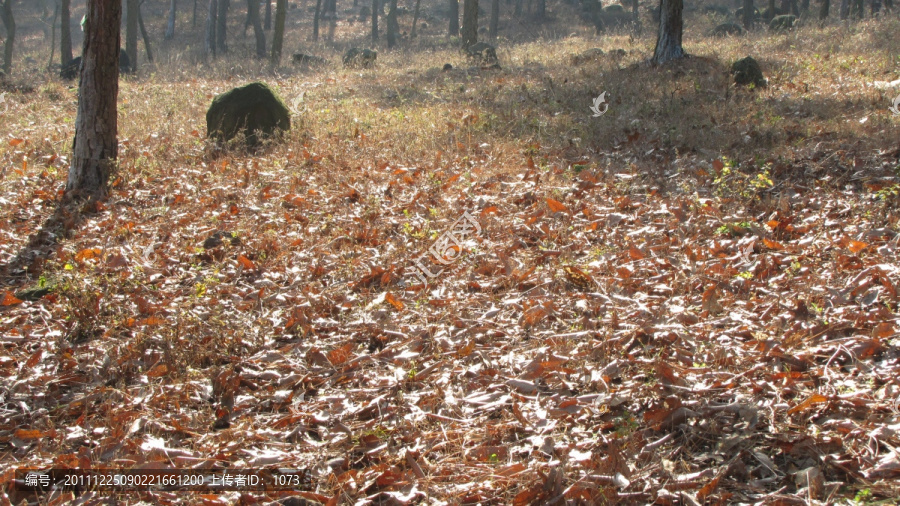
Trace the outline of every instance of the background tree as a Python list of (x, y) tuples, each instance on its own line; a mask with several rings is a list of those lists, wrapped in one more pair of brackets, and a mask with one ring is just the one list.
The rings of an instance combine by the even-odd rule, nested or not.
[(653, 57), (651, 62), (655, 64), (662, 64), (672, 60), (684, 57), (685, 53), (682, 47), (683, 23), (683, 0), (661, 0), (660, 7), (660, 21), (657, 41)]
[(207, 55), (216, 58), (216, 37), (218, 6), (218, 0), (209, 0), (208, 12), (206, 24), (206, 29), (205, 46)]
[(373, 45), (377, 43), (378, 39), (378, 20), (379, 0), (372, 0), (371, 17), (371, 36)]
[(194, 0), (193, 4), (192, 23), (192, 28), (196, 28), (197, 24), (197, 14), (198, 0)]
[(266, 4), (265, 13), (264, 30), (271, 30), (272, 26), (272, 0), (265, 0), (265, 6)]
[[(144, 22), (141, 10), (141, 6), (144, 0), (141, 0), (138, 6), (137, 10), (138, 22), (146, 53), (148, 62), (153, 63), (154, 60), (151, 45), (150, 37), (146, 28)], [(132, 69), (136, 71), (136, 63), (132, 63)]]
[(132, 69), (137, 70), (138, 66), (138, 49), (137, 45), (138, 29), (138, 11), (139, 7), (138, 0), (126, 0), (126, 30), (125, 51), (129, 58)]
[(73, 58), (71, 35), (71, 23), (70, 0), (61, 0), (60, 5), (60, 62), (62, 66), (67, 65)]
[(275, 21), (272, 45), (271, 62), (274, 67), (280, 64), (281, 55), (283, 43), (285, 23), (286, 23), (287, 0), (277, 0), (276, 4)]
[(319, 37), (319, 25), (321, 13), (322, 5), (322, 0), (317, 0), (314, 13), (313, 24), (313, 33), (312, 38), (314, 42), (318, 41)]
[(459, 4), (458, 0), (449, 0), (449, 21), (448, 36), (453, 37), (459, 35)]
[(226, 35), (227, 27), (227, 14), (229, 6), (229, 0), (218, 0), (218, 7), (216, 33), (216, 51), (220, 54), (225, 54), (227, 51)]
[(4, 44), (4, 54), (3, 71), (6, 75), (10, 74), (12, 65), (13, 49), (15, 40), (16, 28), (15, 21), (13, 16), (12, 5), (13, 0), (5, 0), (0, 8), (0, 16), (6, 31), (6, 38)]
[(743, 17), (742, 22), (746, 30), (751, 30), (754, 28), (755, 20), (755, 8), (753, 0), (743, 0)]
[(830, 0), (822, 0), (820, 8), (819, 19), (824, 22), (828, 18), (830, 9)]
[(261, 22), (259, 8), (260, 10), (259, 0), (247, 0), (248, 15), (250, 22), (253, 27), (256, 41), (256, 54), (258, 58), (266, 58), (266, 43), (265, 34)]
[(411, 31), (410, 36), (411, 39), (416, 37), (417, 24), (419, 18), (420, 6), (421, 0), (416, 0), (415, 5)]
[(106, 196), (109, 177), (117, 160), (117, 120), (118, 70), (122, 0), (88, 0), (85, 34), (82, 53), (83, 61), (75, 126), (76, 131), (66, 190), (71, 195), (85, 194), (100, 197)]
[(477, 32), (478, 0), (464, 0), (463, 14), (462, 39), (462, 47), (467, 48), (477, 43)]
[(170, 5), (167, 22), (164, 38), (167, 40), (174, 38), (175, 32), (175, 22), (176, 16), (177, 0), (171, 0)]
[(387, 42), (388, 48), (393, 48), (396, 44), (399, 28), (397, 20), (397, 0), (390, 0), (389, 6), (389, 10), (387, 18)]
[(492, 0), (491, 6), (491, 10), (488, 35), (490, 40), (496, 39), (498, 33), (499, 23), (499, 0)]

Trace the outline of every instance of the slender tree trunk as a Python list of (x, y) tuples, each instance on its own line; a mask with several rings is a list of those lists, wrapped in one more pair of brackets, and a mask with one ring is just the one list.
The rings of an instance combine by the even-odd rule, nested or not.
[(274, 67), (280, 64), (286, 20), (287, 8), (287, 0), (276, 0), (275, 23), (272, 44), (271, 62)]
[(197, 16), (198, 4), (198, 0), (194, 0), (193, 3), (192, 24), (192, 28), (196, 28), (197, 24)]
[(662, 64), (672, 60), (684, 57), (685, 53), (682, 47), (683, 23), (683, 0), (661, 0), (660, 7), (660, 22), (657, 41), (653, 57), (651, 61), (655, 64)]
[(743, 0), (743, 4), (742, 7), (743, 11), (742, 22), (746, 30), (753, 30), (755, 22), (754, 9), (754, 0)]
[(319, 38), (319, 24), (321, 12), (322, 4), (322, 0), (317, 0), (314, 14), (313, 27), (313, 33), (312, 37), (314, 42), (317, 42)]
[(117, 138), (117, 123), (118, 69), (122, 7), (121, 0), (91, 0), (87, 2), (86, 28), (82, 53), (83, 60), (75, 125), (75, 139), (66, 188), (70, 194), (87, 194), (102, 198), (106, 196), (110, 175), (116, 164), (118, 143)]
[(463, 23), (461, 36), (462, 48), (467, 48), (477, 43), (477, 26), (478, 22), (477, 18), (478, 12), (478, 0), (464, 0), (463, 5)]
[(420, 4), (421, 0), (416, 0), (414, 10), (414, 14), (410, 36), (411, 39), (416, 37), (417, 27), (420, 9)]
[(855, 19), (860, 19), (864, 18), (864, 10), (865, 12), (864, 4), (864, 0), (853, 0), (853, 10), (852, 14)]
[(389, 49), (394, 47), (396, 44), (399, 28), (397, 21), (397, 0), (390, 0), (389, 11), (387, 18), (387, 45)]
[(228, 52), (226, 39), (227, 23), (227, 13), (229, 6), (229, 0), (218, 0), (217, 26), (216, 29), (216, 49), (219, 54), (224, 54)]
[(372, 45), (377, 44), (378, 38), (378, 32), (379, 2), (378, 0), (372, 0), (371, 27), (371, 31)]
[(272, 0), (265, 0), (266, 5), (265, 9), (265, 13), (264, 30), (271, 30), (272, 26)]
[[(139, 3), (137, 10), (138, 22), (146, 53), (147, 53), (147, 58), (149, 63), (153, 63), (154, 60), (150, 40), (150, 38), (145, 26)], [(136, 71), (136, 63), (132, 63), (132, 68)]]
[(260, 18), (259, 8), (260, 10), (259, 0), (247, 0), (248, 14), (250, 22), (253, 27), (256, 41), (256, 56), (261, 59), (266, 57), (266, 42), (265, 35)]
[(499, 22), (499, 0), (492, 0), (491, 7), (491, 11), (489, 25), (489, 33), (488, 35), (490, 40), (495, 40), (498, 34)]
[(452, 37), (459, 36), (459, 0), (449, 0), (449, 23), (448, 36)]
[(799, 8), (800, 13), (799, 15), (804, 18), (808, 17), (809, 13), (810, 4), (810, 0), (801, 0), (800, 5), (800, 10)]
[(51, 51), (48, 63), (48, 70), (52, 65), (55, 54), (56, 44), (56, 25), (59, 15), (60, 10), (60, 6), (57, 2), (55, 9), (53, 19), (51, 25)]
[(166, 40), (170, 40), (174, 38), (175, 32), (176, 8), (177, 0), (171, 0), (169, 13), (164, 37)]
[(60, 7), (60, 62), (63, 67), (70, 62), (73, 58), (71, 35), (71, 23), (70, 0), (61, 0)]
[(0, 11), (0, 16), (6, 30), (6, 39), (4, 45), (4, 56), (3, 71), (7, 76), (11, 72), (13, 53), (16, 31), (16, 27), (12, 9), (12, 4), (13, 0), (5, 0)]
[(830, 8), (830, 0), (822, 0), (821, 7), (820, 5), (819, 19), (824, 22), (828, 19)]
[(514, 9), (514, 15), (517, 16), (521, 16), (522, 14), (523, 0), (515, 0)]
[(209, 0), (208, 12), (206, 24), (206, 40), (205, 38), (206, 54), (214, 58), (216, 57), (216, 30), (217, 26), (218, 0)]
[(546, 0), (537, 0), (537, 11), (535, 14), (537, 19), (542, 20), (546, 17)]
[(839, 15), (841, 20), (847, 20), (849, 16), (850, 6), (850, 0), (841, 0), (839, 11)]
[(125, 51), (129, 58), (132, 69), (137, 70), (138, 66), (138, 7), (138, 0), (126, 0), (126, 32)]

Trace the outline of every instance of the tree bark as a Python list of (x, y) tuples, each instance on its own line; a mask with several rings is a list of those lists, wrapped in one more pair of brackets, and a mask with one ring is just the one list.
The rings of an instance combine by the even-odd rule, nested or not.
[(170, 40), (174, 38), (175, 32), (176, 8), (177, 0), (171, 0), (170, 4), (170, 8), (165, 32), (164, 37), (166, 40)]
[(138, 0), (126, 0), (126, 32), (125, 51), (129, 58), (132, 69), (137, 70), (138, 66), (138, 5)]
[(840, 6), (839, 11), (839, 15), (841, 20), (847, 20), (849, 16), (850, 6), (850, 0), (842, 0)]
[(56, 24), (59, 17), (60, 8), (60, 4), (58, 2), (55, 8), (53, 19), (51, 25), (51, 52), (48, 63), (48, 70), (52, 65), (55, 54), (56, 44)]
[(313, 27), (313, 33), (312, 37), (314, 42), (317, 42), (319, 38), (319, 24), (321, 13), (322, 4), (322, 0), (317, 0), (314, 14)]
[(862, 19), (864, 16), (864, 0), (852, 0), (853, 7), (852, 10), (852, 14), (855, 19)]
[(372, 0), (371, 17), (371, 31), (372, 45), (377, 44), (378, 38), (378, 20), (379, 0)]
[(742, 22), (746, 30), (752, 30), (755, 23), (754, 0), (743, 0), (742, 8), (743, 10)]
[(272, 0), (265, 0), (266, 4), (265, 13), (264, 30), (271, 30), (272, 26)]
[(259, 5), (259, 0), (247, 0), (248, 14), (250, 22), (253, 27), (256, 41), (256, 54), (258, 58), (266, 58), (266, 40), (260, 18)]
[(216, 49), (219, 54), (224, 54), (228, 52), (226, 39), (227, 23), (227, 13), (229, 6), (229, 0), (218, 0), (218, 7), (216, 33)]
[(4, 55), (3, 72), (8, 76), (11, 71), (14, 43), (15, 41), (16, 27), (12, 9), (12, 0), (5, 0), (0, 11), (0, 16), (5, 27), (7, 36), (4, 45)]
[(76, 131), (66, 190), (70, 195), (86, 194), (102, 198), (106, 196), (108, 181), (117, 159), (117, 121), (118, 69), (122, 7), (121, 0), (89, 0), (87, 5), (86, 26), (82, 53), (83, 60), (75, 127)]
[(277, 0), (276, 2), (275, 21), (272, 45), (271, 62), (274, 67), (280, 64), (286, 19), (287, 7), (287, 0)]
[(387, 18), (387, 45), (389, 49), (394, 47), (396, 45), (399, 28), (397, 20), (397, 0), (390, 0), (389, 11)]
[(411, 39), (416, 37), (417, 25), (419, 16), (420, 8), (420, 4), (421, 0), (416, 0), (414, 11), (414, 15), (412, 23), (412, 28), (410, 34)]
[(819, 19), (824, 22), (828, 18), (830, 9), (830, 0), (822, 0), (821, 7), (820, 5)]
[(535, 14), (536, 18), (540, 20), (544, 19), (546, 15), (546, 0), (537, 0), (537, 11)]
[(651, 61), (655, 64), (662, 64), (672, 60), (684, 57), (685, 53), (682, 46), (683, 24), (683, 0), (661, 0), (660, 7), (660, 22), (657, 41), (653, 57)]
[(62, 66), (67, 65), (73, 58), (71, 35), (71, 23), (70, 0), (61, 0), (60, 7), (60, 62)]
[(452, 37), (459, 36), (459, 0), (449, 0), (449, 21), (448, 36)]
[(809, 14), (810, 2), (810, 0), (801, 0), (800, 5), (800, 17), (806, 18)]
[(495, 40), (498, 34), (499, 22), (499, 0), (492, 0), (491, 7), (491, 11), (489, 25), (489, 30), (488, 35), (490, 40)]
[(196, 28), (197, 24), (197, 12), (198, 0), (194, 0), (193, 5), (192, 24), (192, 28)]
[[(137, 8), (138, 23), (143, 41), (147, 57), (149, 63), (153, 63), (154, 60), (150, 40), (150, 38), (145, 26), (139, 4)], [(132, 63), (132, 69), (136, 71), (136, 63)]]
[(209, 0), (209, 4), (206, 25), (206, 36), (205, 40), (206, 54), (214, 58), (216, 57), (216, 32), (217, 24), (218, 2), (217, 0)]
[(461, 36), (462, 40), (462, 47), (467, 48), (477, 43), (477, 30), (478, 0), (464, 0), (463, 5), (463, 23)]

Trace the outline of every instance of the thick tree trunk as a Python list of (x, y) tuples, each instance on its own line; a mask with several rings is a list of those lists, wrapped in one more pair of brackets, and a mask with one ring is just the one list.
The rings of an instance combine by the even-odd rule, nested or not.
[(287, 9), (287, 0), (277, 0), (276, 4), (275, 21), (272, 45), (271, 62), (274, 67), (280, 64), (286, 19)]
[(459, 0), (449, 0), (449, 21), (448, 36), (452, 37), (459, 36)]
[(414, 15), (412, 23), (412, 28), (410, 34), (411, 39), (416, 37), (418, 18), (419, 20), (420, 4), (421, 0), (416, 0), (414, 11)]
[(209, 0), (208, 11), (206, 25), (206, 35), (205, 40), (206, 54), (214, 58), (216, 57), (216, 32), (217, 24), (218, 0)]
[[(149, 63), (153, 63), (154, 60), (150, 40), (150, 38), (145, 26), (139, 4), (137, 9), (138, 21), (139, 26), (145, 49), (147, 54), (147, 58)], [(132, 69), (136, 71), (136, 64), (132, 62)]]
[(830, 0), (822, 0), (819, 15), (819, 20), (823, 21), (827, 20), (830, 12)]
[(378, 38), (378, 18), (379, 4), (378, 0), (372, 0), (371, 17), (371, 31), (372, 45), (377, 44)]
[(259, 0), (247, 0), (248, 14), (253, 27), (256, 40), (256, 54), (258, 58), (266, 58), (266, 42), (265, 35), (260, 18), (259, 5)]
[(319, 24), (322, 4), (322, 0), (317, 0), (314, 14), (313, 27), (313, 33), (312, 37), (314, 42), (319, 40)]
[(265, 0), (266, 4), (265, 13), (264, 30), (271, 30), (272, 26), (272, 0)]
[(177, 0), (171, 0), (170, 6), (164, 38), (167, 40), (174, 38), (175, 32), (176, 8)]
[(228, 52), (226, 39), (227, 23), (227, 13), (229, 6), (229, 0), (218, 0), (218, 7), (216, 33), (216, 49), (219, 54), (224, 54)]
[(387, 44), (389, 49), (394, 47), (396, 45), (399, 28), (397, 20), (397, 0), (390, 0), (389, 11), (387, 18)]
[(106, 195), (108, 180), (117, 160), (117, 118), (118, 70), (122, 0), (90, 0), (87, 5), (86, 26), (82, 55), (83, 59), (75, 127), (76, 131), (73, 150), (66, 188), (69, 193), (94, 195), (101, 198)]
[(495, 40), (498, 34), (499, 22), (499, 0), (492, 0), (491, 7), (491, 11), (489, 25), (489, 31), (488, 35), (490, 40)]
[(462, 40), (462, 47), (467, 48), (477, 43), (477, 33), (478, 23), (477, 19), (478, 11), (478, 0), (464, 0), (463, 17), (463, 23), (461, 36)]
[(73, 59), (73, 55), (71, 37), (71, 21), (70, 0), (61, 0), (60, 7), (60, 62), (62, 66), (66, 65)]
[(126, 0), (126, 32), (125, 51), (129, 58), (132, 69), (137, 70), (138, 66), (138, 5), (138, 0)]
[(683, 23), (683, 0), (661, 0), (660, 7), (660, 22), (656, 46), (653, 57), (651, 61), (655, 64), (662, 64), (672, 60), (684, 57), (685, 53), (682, 47)]
[(3, 71), (6, 75), (10, 74), (11, 70), (16, 28), (15, 22), (12, 10), (12, 4), (13, 0), (5, 0), (0, 11), (0, 15), (6, 31), (6, 39), (4, 43), (4, 54)]

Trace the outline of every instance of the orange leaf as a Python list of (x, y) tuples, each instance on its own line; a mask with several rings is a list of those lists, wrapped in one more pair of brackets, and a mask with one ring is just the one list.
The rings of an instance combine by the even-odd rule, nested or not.
[(499, 209), (495, 206), (489, 206), (481, 211), (481, 215), (484, 216), (491, 213), (495, 214), (499, 214)]
[(328, 360), (334, 365), (339, 365), (345, 362), (350, 358), (353, 345), (352, 343), (348, 343), (342, 347), (334, 349), (327, 354)]
[(14, 147), (18, 146), (24, 142), (24, 139), (16, 138), (14, 138), (9, 140), (9, 146)]
[(43, 350), (39, 349), (33, 353), (26, 363), (26, 368), (30, 369), (36, 366), (40, 360), (43, 354)]
[(827, 402), (828, 398), (823, 395), (819, 394), (814, 394), (796, 406), (788, 410), (787, 414), (793, 414), (804, 410), (816, 404), (821, 404)]
[(39, 439), (45, 435), (39, 430), (33, 429), (17, 429), (14, 434), (16, 438), (24, 440)]
[(239, 255), (237, 261), (246, 269), (256, 269), (256, 267), (254, 263), (249, 259), (243, 255)]
[(14, 296), (11, 292), (5, 291), (3, 299), (0, 305), (4, 306), (8, 306), (23, 303), (23, 301)]
[(784, 246), (777, 242), (764, 238), (763, 241), (765, 246), (773, 250), (783, 250)]
[(159, 325), (164, 323), (166, 322), (162, 319), (154, 316), (152, 316), (137, 322), (141, 325), (145, 325), (147, 326), (152, 325)]
[(404, 310), (404, 304), (390, 293), (386, 293), (385, 297), (385, 301), (389, 303), (393, 306), (398, 310)]
[(644, 258), (645, 258), (645, 256), (643, 252), (642, 252), (638, 249), (633, 246), (629, 248), (629, 255), (632, 260), (640, 260)]
[(868, 243), (852, 240), (848, 243), (848, 248), (852, 253), (857, 253), (868, 247)]
[(457, 351), (457, 358), (463, 358), (471, 354), (475, 347), (475, 340), (469, 341), (464, 345), (460, 347)]
[(718, 175), (721, 172), (724, 167), (724, 163), (721, 160), (715, 159), (712, 164), (713, 168)]
[(165, 364), (158, 364), (152, 368), (147, 372), (147, 376), (151, 378), (156, 378), (161, 377), (165, 375), (169, 372), (169, 367)]
[(562, 212), (569, 213), (568, 208), (562, 203), (551, 198), (546, 198), (547, 203), (552, 212)]
[(78, 252), (75, 256), (75, 261), (82, 261), (97, 258), (102, 254), (102, 250), (98, 248), (87, 248)]

